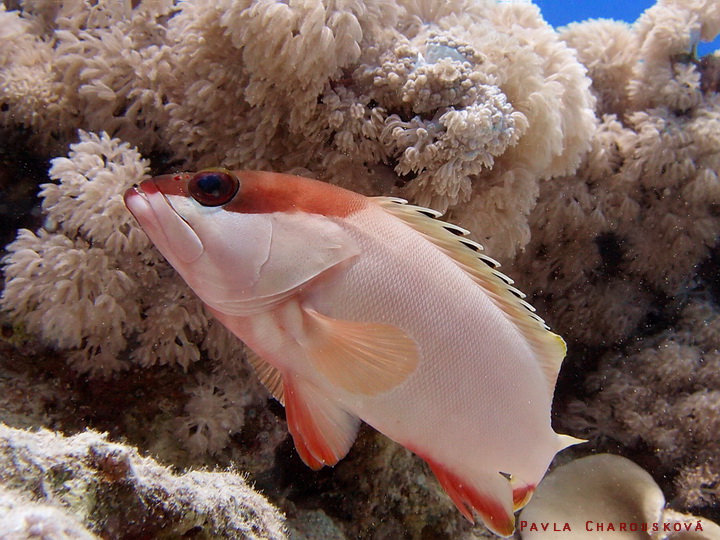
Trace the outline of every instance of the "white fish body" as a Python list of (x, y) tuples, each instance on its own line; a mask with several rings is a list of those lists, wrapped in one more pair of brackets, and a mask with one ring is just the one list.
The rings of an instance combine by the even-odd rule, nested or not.
[[(315, 469), (338, 462), (350, 450), (361, 419), (425, 459), (462, 513), (472, 521), (471, 508), (477, 511), (491, 530), (506, 536), (514, 532), (514, 511), (525, 505), (556, 452), (579, 440), (553, 432), (550, 421), (553, 390), (565, 349), (562, 339), (547, 330), (492, 267), (492, 261), (477, 254), (479, 246), (461, 237), (463, 230), (429, 217), (435, 213), (386, 198), (369, 198), (319, 182), (273, 173), (216, 171), (154, 178), (126, 194), (126, 204), (161, 251), (220, 320), (258, 355), (251, 359), (260, 378), (287, 408), (288, 425), (302, 459)], [(237, 188), (213, 191), (209, 207), (201, 189), (236, 180)]]

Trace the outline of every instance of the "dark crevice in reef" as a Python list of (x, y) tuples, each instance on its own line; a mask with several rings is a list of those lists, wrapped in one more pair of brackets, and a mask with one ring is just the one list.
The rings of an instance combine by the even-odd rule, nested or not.
[(5, 128), (0, 130), (0, 242), (3, 247), (15, 238), (17, 229), (24, 228), (35, 230), (42, 224), (42, 217), (38, 198), (39, 184), (48, 180), (47, 173), (49, 166), (49, 159), (34, 152), (29, 140), (29, 132), (24, 129)]

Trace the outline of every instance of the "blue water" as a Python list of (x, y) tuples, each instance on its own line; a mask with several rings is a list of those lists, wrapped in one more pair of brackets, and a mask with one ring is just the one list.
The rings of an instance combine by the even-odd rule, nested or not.
[[(618, 1), (596, 0), (534, 0), (535, 4), (539, 6), (546, 21), (556, 27), (565, 25), (571, 22), (580, 21), (592, 18), (606, 18), (626, 21), (631, 23), (635, 21), (643, 11), (657, 3), (653, 0), (622, 0)], [(700, 56), (711, 53), (720, 48), (720, 39), (716, 39), (710, 43), (700, 43), (698, 50)]]

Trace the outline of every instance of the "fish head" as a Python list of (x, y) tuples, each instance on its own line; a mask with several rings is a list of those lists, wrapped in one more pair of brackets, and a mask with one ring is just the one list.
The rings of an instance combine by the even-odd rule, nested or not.
[[(127, 190), (124, 196), (126, 206), (161, 253), (198, 295), (213, 308), (232, 315), (246, 315), (276, 304), (300, 286), (341, 261), (357, 253), (353, 243), (331, 217), (321, 211), (328, 202), (326, 191), (338, 190), (324, 183), (287, 175), (249, 171), (230, 171), (218, 168), (192, 173), (182, 173), (157, 176)], [(336, 214), (339, 210), (336, 205), (331, 207)]]
[(212, 169), (195, 174), (183, 173), (157, 176), (127, 190), (124, 196), (125, 204), (154, 244), (166, 259), (198, 294), (211, 300), (220, 298), (232, 288), (234, 298), (251, 298), (260, 275), (260, 269), (268, 258), (272, 229), (270, 221), (265, 215), (230, 212), (225, 207), (240, 193), (240, 181), (233, 173), (220, 169)]

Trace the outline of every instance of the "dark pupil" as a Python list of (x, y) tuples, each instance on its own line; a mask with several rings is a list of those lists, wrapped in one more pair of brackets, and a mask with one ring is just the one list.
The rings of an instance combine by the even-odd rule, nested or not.
[(188, 190), (190, 194), (196, 201), (205, 206), (218, 206), (223, 205), (232, 200), (239, 188), (239, 181), (232, 173), (219, 171), (204, 171), (196, 174), (188, 183)]
[(198, 188), (206, 194), (215, 197), (219, 197), (222, 185), (222, 180), (220, 174), (207, 174), (198, 179), (197, 184)]

